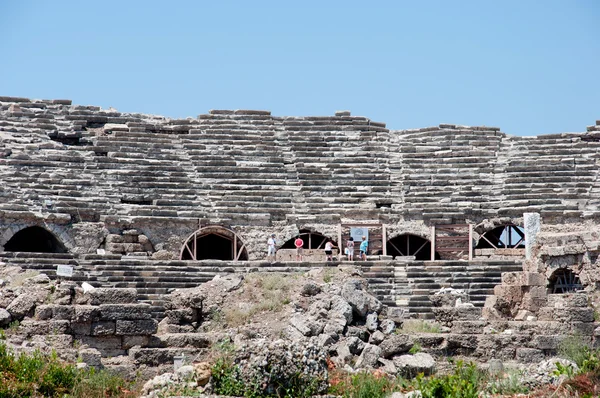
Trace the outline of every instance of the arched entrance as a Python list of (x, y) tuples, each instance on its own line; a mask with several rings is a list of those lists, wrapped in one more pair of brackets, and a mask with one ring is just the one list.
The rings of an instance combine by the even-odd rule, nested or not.
[(10, 240), (4, 245), (4, 250), (12, 252), (29, 252), (52, 253), (66, 253), (68, 252), (64, 245), (50, 232), (43, 228), (38, 226), (31, 226), (23, 229), (14, 234)]
[[(323, 249), (326, 243), (329, 238), (324, 235), (323, 234), (306, 229), (302, 229), (299, 234), (302, 239), (304, 243), (303, 248), (306, 249)], [(294, 243), (296, 236), (285, 242), (279, 249), (295, 249)], [(337, 246), (336, 242), (333, 244)]]
[(549, 293), (569, 293), (584, 289), (578, 275), (571, 270), (567, 268), (559, 268), (553, 272), (549, 279), (549, 287), (548, 289)]
[(208, 226), (200, 229), (189, 236), (186, 240), (181, 250), (180, 257), (181, 260), (203, 260), (210, 259), (232, 261), (248, 261), (248, 256), (247, 251), (243, 242), (235, 232), (222, 226)]
[(479, 240), (476, 249), (490, 249), (488, 248), (502, 249), (506, 248), (511, 249), (525, 249), (525, 235), (524, 230), (522, 227), (512, 224), (507, 224), (494, 228), (494, 229), (483, 234)]
[[(428, 240), (419, 236), (410, 234), (401, 234), (387, 241), (386, 245), (387, 255), (393, 256), (394, 258), (400, 256), (415, 256), (415, 259), (423, 261), (431, 260), (431, 242)], [(435, 259), (439, 259), (438, 253), (435, 253)]]

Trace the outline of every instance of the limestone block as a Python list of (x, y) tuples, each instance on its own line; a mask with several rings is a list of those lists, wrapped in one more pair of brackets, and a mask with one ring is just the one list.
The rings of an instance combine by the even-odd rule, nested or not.
[(102, 368), (102, 363), (101, 361), (102, 355), (100, 351), (94, 348), (83, 348), (78, 351), (78, 356), (84, 364), (85, 363), (91, 367)]
[(192, 308), (185, 308), (181, 309), (177, 309), (171, 310), (166, 311), (166, 315), (168, 320), (168, 323), (173, 324), (190, 324), (198, 321), (198, 311)]
[(123, 243), (124, 241), (123, 236), (115, 234), (110, 234), (106, 236), (106, 244), (108, 244)]
[(126, 355), (126, 351), (122, 347), (122, 340), (120, 336), (80, 336), (81, 343), (89, 346), (89, 347), (97, 349), (101, 353), (103, 357), (108, 357), (113, 356)]
[(75, 305), (74, 308), (74, 316), (73, 320), (76, 322), (89, 322), (97, 320), (100, 318), (100, 310), (98, 307), (89, 305)]
[(523, 284), (522, 281), (522, 275), (521, 277), (522, 272), (503, 272), (501, 278), (502, 284), (509, 286), (519, 286)]
[(93, 322), (91, 325), (91, 336), (98, 336), (115, 335), (115, 321), (102, 321), (100, 322)]
[(150, 340), (150, 336), (123, 336), (122, 339), (122, 348), (126, 350), (127, 350), (135, 346), (146, 347), (148, 346)]
[(103, 304), (99, 306), (101, 320), (138, 320), (149, 319), (151, 318), (151, 314), (149, 310), (150, 306), (146, 304)]
[(70, 325), (72, 333), (77, 336), (81, 336), (83, 335), (87, 336), (91, 335), (91, 321), (87, 321), (85, 322), (71, 322), (71, 325)]
[(370, 336), (369, 341), (369, 343), (372, 344), (379, 345), (385, 338), (385, 334), (380, 331), (376, 331)]
[(393, 320), (389, 319), (385, 319), (379, 324), (379, 329), (386, 335), (393, 333), (396, 328), (395, 322)]
[(134, 288), (97, 288), (87, 293), (90, 297), (90, 305), (113, 304), (126, 304), (135, 303), (137, 299), (137, 290)]
[(516, 353), (515, 358), (518, 362), (525, 363), (539, 363), (545, 359), (545, 355), (541, 349), (529, 348), (521, 347), (516, 349)]
[(571, 294), (552, 294), (548, 295), (548, 307), (558, 308), (575, 307), (588, 307), (588, 296), (584, 293), (573, 293)]
[(355, 368), (371, 368), (376, 366), (378, 360), (382, 353), (382, 349), (378, 346), (370, 344), (366, 344), (359, 357), (356, 362)]
[(116, 320), (116, 328), (115, 335), (149, 335), (153, 334), (157, 332), (158, 324), (157, 320), (151, 319), (145, 320), (136, 320), (132, 321), (128, 320)]
[(144, 364), (150, 366), (158, 366), (164, 364), (172, 364), (174, 356), (179, 356), (183, 354), (186, 357), (193, 358), (200, 354), (204, 353), (207, 349), (197, 348), (146, 348), (134, 347), (129, 350), (129, 358), (139, 365)]
[(565, 322), (593, 322), (594, 320), (593, 308), (578, 308), (572, 307), (570, 308), (555, 308), (553, 312), (553, 318), (558, 321)]
[(494, 288), (494, 295), (498, 296), (502, 298), (511, 303), (516, 303), (521, 301), (523, 296), (523, 288), (520, 286), (496, 285)]
[(121, 243), (107, 243), (105, 246), (106, 251), (112, 253), (121, 253), (125, 252), (125, 244)]
[(561, 337), (557, 335), (536, 335), (532, 337), (531, 341), (528, 345), (529, 347), (536, 348), (542, 350), (556, 350), (561, 340)]
[(529, 293), (525, 293), (521, 304), (521, 308), (530, 312), (537, 313), (539, 309), (547, 305), (547, 301), (546, 297), (532, 297)]
[(348, 327), (345, 334), (346, 337), (357, 337), (363, 341), (368, 341), (369, 336), (367, 332), (362, 328), (354, 326), (348, 326)]
[(155, 343), (154, 341), (155, 347), (184, 347), (207, 348), (211, 345), (213, 339), (209, 335), (202, 333), (175, 333), (171, 334), (166, 334), (159, 336)]
[(42, 321), (32, 320), (26, 319), (21, 322), (19, 326), (19, 332), (27, 336), (39, 335), (60, 334), (68, 334), (70, 330), (70, 325), (69, 321), (63, 320), (48, 320)]
[(571, 333), (575, 335), (584, 336), (592, 336), (596, 327), (596, 324), (591, 322), (573, 322), (570, 326)]
[(12, 319), (10, 313), (3, 308), (0, 308), (0, 327), (3, 327), (9, 325)]
[(376, 313), (371, 313), (367, 315), (365, 323), (366, 328), (371, 332), (373, 332), (377, 330), (378, 326), (378, 317)]
[(426, 375), (430, 375), (434, 373), (435, 369), (435, 360), (430, 354), (424, 353), (419, 353), (412, 355), (404, 355), (396, 357), (393, 360), (395, 366), (400, 374), (405, 377), (410, 378), (415, 377), (417, 374), (422, 373)]
[(35, 312), (35, 319), (40, 320), (47, 320), (52, 318), (53, 314), (53, 305), (40, 305), (36, 307)]
[(486, 321), (470, 320), (472, 321), (454, 321), (451, 328), (451, 333), (462, 334), (478, 334), (483, 333), (483, 329), (487, 326), (488, 322)]
[(52, 305), (52, 310), (53, 314), (52, 315), (54, 319), (70, 320), (74, 319), (75, 311), (73, 306), (69, 305), (54, 305), (53, 307)]
[(545, 288), (547, 283), (547, 279), (544, 274), (533, 272), (521, 272), (521, 284), (527, 286), (540, 286)]
[(388, 335), (386, 338), (379, 346), (382, 350), (382, 356), (385, 358), (389, 358), (396, 355), (407, 353), (411, 349), (414, 344), (414, 340), (411, 336), (404, 334)]
[(474, 352), (478, 345), (481, 335), (474, 335), (456, 334), (452, 333), (446, 335), (447, 348), (449, 355), (470, 355)]

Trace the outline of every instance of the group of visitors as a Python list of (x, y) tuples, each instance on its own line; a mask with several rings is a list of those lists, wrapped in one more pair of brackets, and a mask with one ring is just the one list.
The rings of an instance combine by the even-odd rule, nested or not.
[[(267, 241), (267, 260), (275, 261), (276, 257), (276, 234), (271, 234)], [(347, 261), (354, 261), (355, 242), (353, 237), (349, 237), (344, 250), (344, 253), (347, 257)], [(304, 240), (298, 235), (294, 241), (294, 245), (296, 249), (296, 261), (303, 261), (303, 254)], [(337, 248), (331, 239), (326, 239), (324, 250), (326, 258), (326, 261), (333, 261), (333, 249)], [(364, 261), (367, 261), (368, 242), (366, 236), (362, 236), (362, 240), (359, 246), (359, 258)]]

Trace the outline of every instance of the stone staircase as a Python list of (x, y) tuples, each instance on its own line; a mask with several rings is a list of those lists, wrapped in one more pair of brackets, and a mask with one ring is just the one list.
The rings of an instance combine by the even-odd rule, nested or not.
[[(81, 255), (41, 253), (5, 253), (0, 253), (0, 262), (47, 274), (52, 279), (56, 279), (56, 267), (60, 264), (74, 266), (74, 276), (68, 279), (79, 283), (86, 282), (98, 287), (137, 288), (139, 300), (149, 303), (154, 317), (159, 319), (164, 315), (163, 296), (179, 288), (190, 288), (211, 280), (218, 274), (257, 272), (304, 272), (316, 267), (323, 267), (324, 263), (294, 263), (240, 262), (207, 260), (201, 261), (153, 260), (116, 255)], [(386, 305), (405, 307), (411, 317), (432, 318), (428, 296), (443, 287), (451, 287), (465, 290), (475, 305), (482, 306), (486, 296), (492, 293), (493, 287), (500, 282), (501, 273), (523, 270), (519, 262), (503, 261), (441, 261), (433, 262), (360, 261), (352, 263), (360, 268), (368, 281), (370, 291)], [(340, 263), (330, 263), (326, 266), (336, 266)]]
[[(482, 307), (487, 296), (493, 294), (493, 287), (501, 283), (501, 274), (505, 272), (522, 271), (522, 265), (520, 261), (446, 261), (424, 262), (415, 261), (402, 264), (396, 266), (394, 283), (397, 287), (399, 293), (395, 295), (397, 306), (404, 307), (411, 318), (434, 319), (429, 296), (443, 288), (448, 287), (464, 290), (468, 294), (470, 302), (478, 307)], [(399, 289), (403, 288), (403, 294)]]

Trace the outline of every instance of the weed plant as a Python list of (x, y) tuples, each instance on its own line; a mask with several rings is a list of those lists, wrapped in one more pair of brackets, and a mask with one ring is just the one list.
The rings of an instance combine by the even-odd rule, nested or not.
[(91, 398), (122, 397), (132, 397), (136, 395), (127, 390), (130, 384), (120, 377), (104, 371), (86, 370), (78, 370), (74, 365), (65, 363), (60, 360), (55, 352), (49, 355), (42, 354), (38, 351), (28, 354), (15, 355), (8, 349), (4, 343), (0, 342), (0, 398), (30, 397), (87, 397)]

